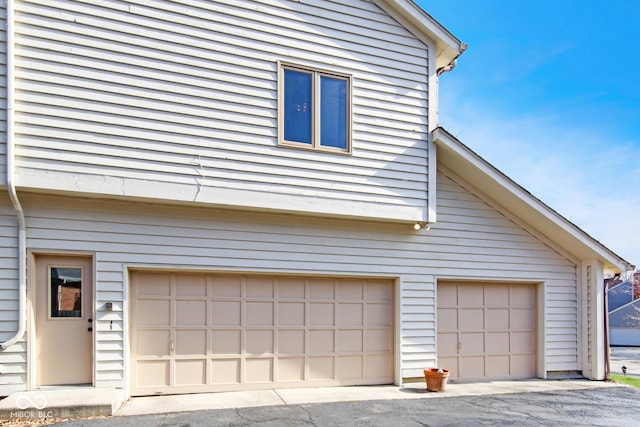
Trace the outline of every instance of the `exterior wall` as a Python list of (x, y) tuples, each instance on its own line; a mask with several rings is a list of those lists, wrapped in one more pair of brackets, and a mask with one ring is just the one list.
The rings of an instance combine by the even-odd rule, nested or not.
[[(6, 192), (1, 192), (0, 197), (0, 342), (3, 342), (13, 336), (18, 327), (18, 226), (16, 217)], [(26, 340), (24, 338), (6, 350), (0, 352), (0, 397), (16, 389), (22, 389), (26, 380), (27, 365), (26, 346)]]
[(6, 53), (7, 51), (6, 28), (6, 2), (0, 2), (0, 21), (3, 25), (0, 25), (0, 185), (6, 185), (7, 180), (6, 167), (6, 144), (7, 140), (6, 136), (7, 126), (7, 59)]
[[(546, 349), (547, 370), (578, 370), (576, 267), (571, 263), (445, 175), (440, 175), (438, 183), (440, 222), (427, 231), (416, 232), (408, 225), (361, 221), (351, 221), (287, 215), (162, 206), (23, 194), (22, 199), (27, 214), (28, 246), (32, 252), (73, 251), (96, 253), (96, 333), (97, 359), (96, 386), (124, 386), (125, 347), (124, 339), (128, 267), (138, 267), (223, 271), (366, 276), (398, 278), (400, 283), (401, 356), (403, 377), (421, 376), (423, 367), (436, 364), (436, 280), (440, 278), (545, 282), (547, 291)], [(7, 315), (15, 317), (15, 296), (7, 301)], [(8, 258), (3, 275), (10, 276), (14, 270), (12, 260)], [(114, 312), (103, 311), (106, 301), (114, 302)], [(5, 375), (0, 375), (0, 381), (6, 384)]]
[[(302, 2), (280, 0), (251, 2), (213, 1), (98, 2), (83, 0), (17, 0), (16, 5), (17, 125), (17, 185), (24, 188), (91, 193), (122, 197), (135, 197), (256, 209), (271, 209), (405, 221), (426, 221), (428, 190), (427, 47), (369, 0)], [(277, 147), (277, 60), (337, 70), (353, 74), (353, 155), (348, 156)]]
[[(458, 183), (452, 174), (439, 173), (437, 184), (438, 223), (428, 232), (428, 245), (433, 253), (426, 256), (433, 263), (432, 270), (439, 278), (520, 281), (544, 283), (545, 287), (545, 329), (546, 335), (544, 340), (546, 365), (546, 371), (571, 371), (580, 370), (579, 306), (576, 265), (554, 251)], [(424, 311), (436, 310), (432, 305)]]

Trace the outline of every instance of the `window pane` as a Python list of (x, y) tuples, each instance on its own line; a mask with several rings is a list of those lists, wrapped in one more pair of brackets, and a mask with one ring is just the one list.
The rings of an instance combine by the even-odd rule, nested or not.
[(312, 144), (312, 74), (286, 69), (284, 69), (284, 140), (291, 141)]
[(320, 144), (323, 146), (328, 146), (347, 149), (347, 80), (321, 76), (321, 93)]
[(82, 317), (81, 309), (82, 268), (60, 268), (50, 267), (50, 291), (51, 317), (74, 317), (78, 318)]

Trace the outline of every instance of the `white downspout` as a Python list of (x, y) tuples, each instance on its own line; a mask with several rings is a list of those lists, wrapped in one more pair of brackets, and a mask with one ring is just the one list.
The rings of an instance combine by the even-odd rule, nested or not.
[(0, 343), (0, 350), (4, 350), (15, 343), (24, 336), (26, 325), (26, 229), (24, 213), (16, 191), (14, 176), (15, 162), (15, 79), (14, 68), (15, 64), (14, 27), (14, 0), (7, 0), (6, 19), (7, 43), (6, 63), (7, 73), (7, 134), (6, 151), (7, 185), (10, 198), (18, 220), (18, 298), (19, 302), (18, 315), (18, 328), (14, 336), (4, 342)]

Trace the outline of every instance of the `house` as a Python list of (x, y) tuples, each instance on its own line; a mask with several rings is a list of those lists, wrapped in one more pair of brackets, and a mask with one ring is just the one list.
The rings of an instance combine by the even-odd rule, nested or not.
[[(367, 384), (397, 384), (422, 376), (424, 367), (447, 367), (454, 381), (582, 376), (600, 381), (605, 375), (604, 302), (603, 275), (628, 270), (628, 263), (508, 178), (438, 125), (438, 78), (453, 67), (466, 46), (411, 0), (249, 1), (212, 0), (91, 2), (79, 0), (7, 0), (3, 62), (6, 78), (0, 210), (0, 349), (0, 393), (77, 383), (122, 390), (123, 396), (229, 390)], [(74, 283), (82, 299), (73, 310), (56, 310), (53, 286), (62, 275)]]
[(616, 284), (607, 290), (607, 303), (609, 317), (608, 321), (609, 333), (609, 343), (613, 346), (640, 346), (640, 272), (637, 271), (633, 273), (632, 280), (626, 280)]

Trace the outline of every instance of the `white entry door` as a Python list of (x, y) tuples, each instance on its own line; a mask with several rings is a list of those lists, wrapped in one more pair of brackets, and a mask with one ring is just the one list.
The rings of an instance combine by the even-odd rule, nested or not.
[(92, 295), (93, 283), (91, 258), (63, 256), (37, 256), (36, 261), (36, 290), (35, 313), (36, 339), (36, 382), (38, 386), (52, 385), (85, 384), (92, 384), (93, 348), (93, 324)]

